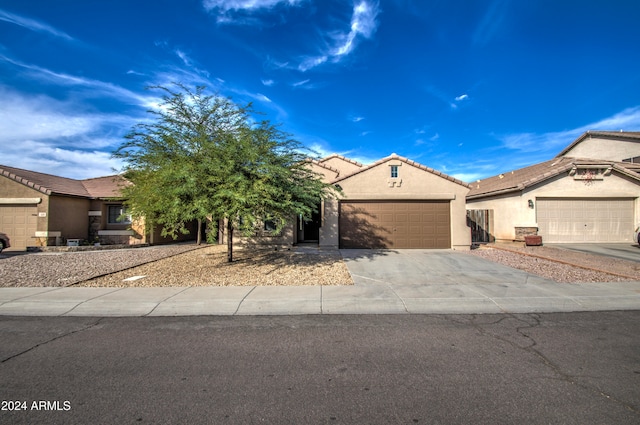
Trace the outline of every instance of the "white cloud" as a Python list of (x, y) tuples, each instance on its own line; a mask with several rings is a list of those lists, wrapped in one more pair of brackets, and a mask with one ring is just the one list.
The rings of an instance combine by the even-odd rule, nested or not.
[(281, 5), (290, 6), (296, 6), (304, 0), (203, 0), (203, 6), (206, 11), (217, 14), (217, 19), (218, 23), (244, 23), (237, 17), (238, 13), (252, 14), (261, 11), (269, 10)]
[(479, 179), (485, 178), (486, 174), (480, 173), (452, 173), (454, 174), (449, 174), (450, 176), (459, 180), (463, 182), (469, 183), (470, 182), (476, 181)]
[(274, 85), (275, 83), (275, 81), (270, 79), (266, 80), (261, 80), (262, 84), (268, 87), (270, 87)]
[(3, 148), (2, 157), (2, 164), (9, 166), (75, 179), (83, 179), (111, 175), (122, 169), (123, 163), (119, 160), (112, 158), (110, 152), (94, 150), (67, 149), (53, 146), (46, 143), (30, 141), (24, 141), (20, 149)]
[(537, 133), (515, 133), (502, 136), (500, 139), (506, 148), (523, 152), (533, 152), (546, 153), (551, 157), (555, 155), (562, 149), (568, 145), (586, 131), (592, 130), (597, 131), (637, 130), (640, 126), (640, 106), (626, 109), (610, 117), (576, 128), (557, 132)]
[(176, 49), (175, 52), (176, 55), (181, 59), (185, 66), (191, 66), (193, 63), (186, 53), (180, 50), (181, 49)]
[(377, 17), (379, 13), (379, 7), (377, 2), (369, 2), (364, 0), (360, 0), (354, 5), (351, 20), (350, 29), (348, 33), (340, 32), (332, 32), (330, 36), (331, 40), (328, 51), (316, 56), (312, 56), (304, 59), (297, 68), (301, 71), (304, 72), (323, 64), (329, 60), (335, 63), (340, 61), (343, 57), (348, 55), (353, 51), (357, 44), (359, 36), (367, 39), (371, 38), (376, 31), (378, 26)]
[(5, 165), (74, 178), (86, 178), (113, 174), (112, 168), (121, 168), (120, 162), (111, 158), (111, 152), (123, 141), (122, 137), (135, 123), (134, 118), (115, 114), (84, 114), (78, 111), (76, 106), (44, 96), (26, 96), (0, 87), (0, 162)]
[(298, 69), (303, 72), (305, 72), (320, 65), (324, 63), (328, 60), (328, 56), (324, 55), (320, 55), (322, 56), (310, 57), (305, 59), (299, 64)]
[(91, 95), (107, 96), (118, 99), (125, 102), (137, 104), (145, 106), (149, 106), (149, 98), (138, 94), (119, 86), (106, 82), (62, 73), (58, 73), (38, 66), (24, 63), (10, 58), (6, 56), (0, 55), (0, 61), (4, 61), (18, 67), (25, 69), (30, 75), (35, 80), (46, 83), (52, 83), (65, 86), (73, 86), (82, 87), (90, 89)]
[(47, 33), (51, 35), (71, 41), (73, 38), (64, 32), (57, 29), (49, 25), (39, 21), (21, 16), (13, 14), (4, 10), (0, 9), (0, 21), (6, 21), (28, 29), (35, 32), (40, 32)]
[(458, 102), (468, 99), (470, 97), (466, 94), (465, 94), (455, 97), (455, 100)]
[[(133, 117), (116, 114), (102, 114), (78, 112), (75, 106), (46, 96), (26, 96), (4, 89), (0, 88), (0, 140), (2, 147), (24, 140), (41, 140), (65, 138), (70, 139), (70, 143), (74, 143), (73, 139), (93, 132), (104, 126), (124, 127), (128, 128), (136, 122)], [(75, 143), (82, 144), (86, 139)], [(91, 143), (95, 146), (97, 141)]]
[(474, 32), (472, 36), (472, 42), (476, 45), (484, 46), (492, 40), (501, 29), (506, 16), (509, 0), (494, 0), (491, 4)]
[(290, 85), (293, 87), (299, 87), (304, 86), (311, 81), (308, 79), (304, 79), (306, 80), (300, 80), (302, 81), (295, 82)]
[(365, 118), (361, 116), (354, 116), (356, 117), (352, 117), (351, 120), (355, 123), (359, 122), (364, 120)]

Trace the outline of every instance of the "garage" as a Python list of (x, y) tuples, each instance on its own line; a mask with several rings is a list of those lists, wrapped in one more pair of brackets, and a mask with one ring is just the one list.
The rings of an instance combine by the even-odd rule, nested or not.
[(538, 198), (537, 203), (537, 220), (540, 234), (546, 243), (564, 243), (587, 242), (599, 243), (614, 242), (631, 242), (634, 228), (634, 198)]
[(35, 235), (37, 228), (37, 206), (13, 205), (8, 205), (0, 205), (0, 231), (7, 234), (10, 238), (11, 244), (10, 250), (26, 250), (27, 246), (33, 245)]
[(339, 207), (339, 243), (341, 248), (402, 248), (451, 249), (451, 233), (450, 200), (394, 201), (341, 201)]

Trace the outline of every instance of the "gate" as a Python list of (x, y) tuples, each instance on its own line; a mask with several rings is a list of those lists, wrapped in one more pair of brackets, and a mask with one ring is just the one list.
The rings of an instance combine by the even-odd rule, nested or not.
[(492, 232), (493, 210), (467, 210), (467, 224), (471, 229), (472, 243), (488, 243), (496, 241), (491, 232)]

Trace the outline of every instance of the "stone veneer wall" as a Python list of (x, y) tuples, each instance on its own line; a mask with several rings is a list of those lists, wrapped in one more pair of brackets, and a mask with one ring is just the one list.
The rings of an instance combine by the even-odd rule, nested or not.
[(525, 240), (524, 236), (533, 236), (537, 235), (538, 229), (537, 227), (515, 227), (515, 240), (518, 241), (523, 241)]

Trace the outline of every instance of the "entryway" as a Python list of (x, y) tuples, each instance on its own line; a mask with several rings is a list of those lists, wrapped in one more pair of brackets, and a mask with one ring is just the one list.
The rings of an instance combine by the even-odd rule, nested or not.
[(298, 216), (297, 221), (297, 241), (304, 243), (319, 243), (319, 235), (321, 224), (321, 218), (320, 207), (319, 205), (316, 212), (312, 213), (310, 220), (305, 220), (300, 216)]

